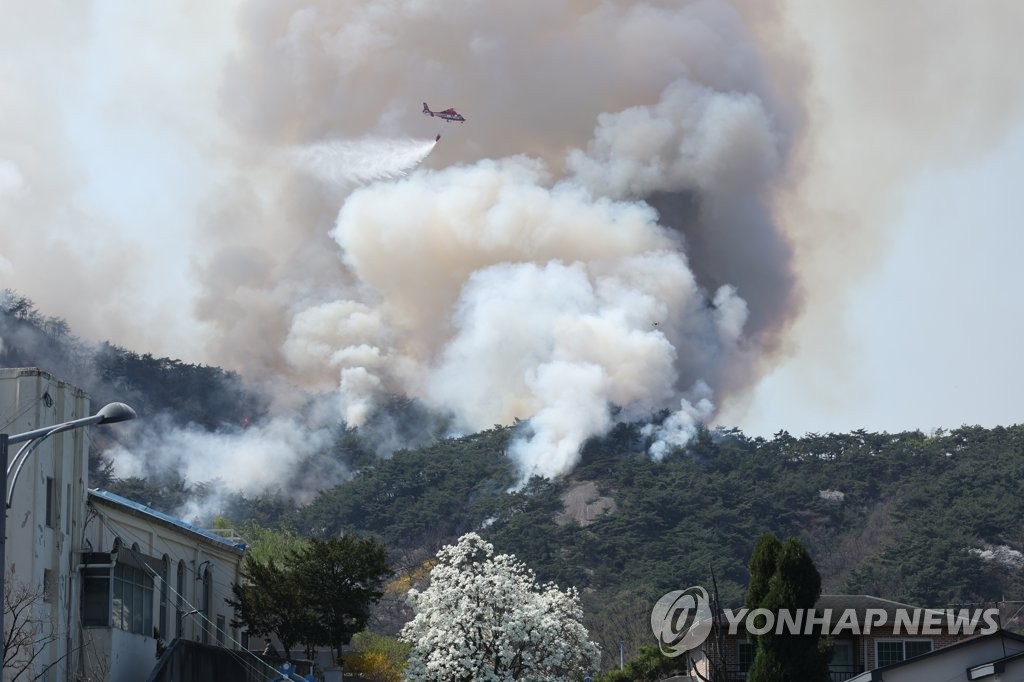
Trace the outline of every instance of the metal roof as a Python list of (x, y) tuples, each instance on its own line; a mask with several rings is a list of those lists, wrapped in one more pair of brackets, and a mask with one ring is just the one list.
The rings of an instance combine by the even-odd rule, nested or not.
[(104, 502), (119, 506), (135, 513), (152, 517), (157, 520), (199, 536), (203, 539), (226, 547), (240, 553), (245, 551), (247, 547), (245, 543), (225, 538), (212, 531), (198, 527), (142, 504), (108, 491), (97, 488), (88, 490), (89, 497)]
[[(1024, 644), (1024, 636), (1000, 628), (994, 632), (972, 636), (945, 646), (939, 646), (928, 652), (894, 663), (874, 668), (858, 675), (849, 681), (862, 680), (866, 682), (873, 682), (884, 679), (881, 673), (894, 669), (914, 665), (925, 659), (936, 658), (947, 655), (952, 651), (973, 646), (981, 642), (998, 638), (1002, 640), (1011, 639)], [(1022, 654), (1015, 651), (1012, 655), (1008, 655), (989, 663), (1011, 660)], [(968, 670), (984, 665), (986, 663), (974, 663)], [(964, 679), (963, 677), (949, 679)]]

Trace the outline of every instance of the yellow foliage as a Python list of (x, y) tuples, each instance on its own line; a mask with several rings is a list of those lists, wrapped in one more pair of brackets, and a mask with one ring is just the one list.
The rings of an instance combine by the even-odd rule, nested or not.
[(373, 682), (401, 682), (404, 666), (399, 667), (383, 653), (375, 651), (369, 651), (344, 656), (343, 661), (346, 672), (358, 675)]
[(403, 571), (386, 585), (385, 589), (385, 593), (391, 596), (403, 594), (407, 592), (418, 584), (426, 580), (430, 572), (437, 563), (436, 558), (432, 558), (425, 561), (419, 566), (410, 570)]

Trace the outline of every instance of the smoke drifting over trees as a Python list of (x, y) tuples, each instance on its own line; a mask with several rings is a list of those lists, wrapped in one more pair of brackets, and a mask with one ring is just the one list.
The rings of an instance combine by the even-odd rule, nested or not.
[[(643, 419), (663, 410), (680, 411), (688, 425), (713, 414), (715, 391), (741, 389), (755, 379), (757, 362), (794, 308), (791, 253), (766, 204), (771, 182), (785, 167), (791, 124), (773, 104), (775, 96), (740, 14), (724, 3), (485, 8), (462, 2), (440, 9), (412, 3), (366, 6), (313, 2), (298, 10), (254, 3), (245, 11), (249, 32), (229, 73), (229, 83), (247, 82), (259, 71), (259, 87), (229, 91), (228, 116), (250, 138), (268, 145), (365, 130), (394, 131), (424, 128), (414, 107), (425, 82), (439, 103), (456, 96), (471, 120), (446, 137), (463, 163), (420, 168), (395, 181), (371, 183), (335, 197), (292, 192), (284, 196), (292, 214), (327, 217), (340, 208), (331, 235), (339, 248), (330, 289), (314, 288), (281, 320), (284, 339), (264, 333), (265, 356), (283, 348), (287, 370), (326, 389), (334, 377), (348, 424), (360, 425), (381, 395), (402, 392), (452, 417), (457, 431), (469, 432), (518, 418), (530, 421), (510, 450), (524, 474), (561, 475), (570, 469), (585, 438), (608, 430), (616, 419)], [(251, 326), (210, 311), (209, 320), (229, 337)], [(688, 258), (691, 241), (708, 261), (698, 269)], [(702, 395), (699, 409), (685, 397), (694, 389)], [(686, 429), (676, 428), (664, 436), (678, 443)], [(395, 82), (395, 90), (368, 87), (371, 82)], [(231, 346), (256, 351), (252, 343)]]
[[(654, 457), (687, 440), (697, 422), (714, 418), (723, 401), (740, 401), (776, 359), (813, 283), (817, 309), (831, 310), (843, 279), (863, 270), (874, 227), (864, 226), (866, 249), (824, 246), (819, 198), (847, 185), (845, 172), (806, 173), (808, 165), (827, 156), (833, 114), (804, 89), (817, 72), (802, 62), (802, 31), (828, 23), (798, 1), (768, 11), (763, 4), (696, 1), (503, 3), (336, 0), (247, 1), (193, 9), (185, 22), (173, 10), (121, 8), (114, 17), (31, 8), (0, 31), (3, 42), (40, 65), (27, 72), (0, 66), (7, 88), (0, 95), (0, 222), (20, 227), (0, 240), (0, 285), (17, 289), (85, 336), (225, 367), (253, 381), (272, 381), (276, 422), (258, 427), (285, 450), (308, 419), (292, 416), (306, 401), (279, 386), (335, 394), (316, 411), (317, 443), (335, 418), (363, 425), (386, 395), (402, 394), (442, 414), (454, 434), (529, 419), (510, 449), (524, 475), (558, 476), (573, 467), (581, 442), (623, 420), (662, 419), (648, 429)], [(868, 205), (871, 218), (892, 208), (891, 196), (860, 179), (836, 206)], [(871, 160), (871, 178), (889, 182), (930, 157), (916, 144), (886, 168)], [(1004, 125), (1021, 102), (1008, 94), (991, 105), (986, 95), (969, 120)], [(965, 122), (945, 109), (930, 129), (923, 115), (912, 139), (928, 140)], [(423, 100), (465, 113), (466, 124), (444, 124), (419, 113)], [(128, 141), (148, 153), (153, 169), (126, 166)], [(879, 23), (872, 11), (844, 9), (858, 31)], [(979, 12), (968, 25), (972, 34), (1007, 18)], [(924, 89), (914, 112), (943, 101), (946, 94)], [(888, 84), (905, 85), (906, 69), (876, 69)], [(41, 130), (41, 144), (23, 145), (24, 132)], [(874, 122), (895, 105), (883, 97), (879, 101)], [(938, 20), (933, 37), (959, 30)], [(943, 51), (929, 39), (921, 60)], [(872, 66), (890, 52), (864, 55)], [(37, 267), (41, 247), (49, 265)]]

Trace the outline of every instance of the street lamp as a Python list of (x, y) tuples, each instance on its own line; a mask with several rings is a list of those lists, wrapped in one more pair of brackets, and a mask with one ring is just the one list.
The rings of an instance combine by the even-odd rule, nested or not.
[[(4, 500), (0, 507), (0, 590), (3, 600), (0, 604), (0, 671), (6, 654), (5, 647), (4, 624), (6, 604), (6, 530), (7, 512), (10, 506), (15, 484), (24, 464), (37, 446), (50, 436), (75, 429), (94, 425), (107, 424), (130, 420), (136, 417), (136, 412), (129, 406), (120, 402), (113, 402), (104, 406), (95, 415), (14, 435), (0, 433), (0, 488), (4, 493)], [(9, 462), (8, 451), (9, 444), (25, 443), (19, 450), (13, 460)]]

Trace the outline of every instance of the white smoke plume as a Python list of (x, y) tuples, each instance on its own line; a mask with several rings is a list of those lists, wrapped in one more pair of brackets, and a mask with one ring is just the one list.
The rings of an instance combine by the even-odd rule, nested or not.
[[(348, 423), (359, 424), (384, 392), (401, 392), (454, 417), (456, 427), (467, 432), (523, 418), (530, 422), (510, 449), (524, 475), (560, 476), (572, 468), (584, 439), (605, 432), (616, 419), (643, 419), (663, 409), (679, 409), (682, 393), (697, 381), (710, 390), (749, 383), (755, 360), (792, 304), (788, 253), (764, 200), (770, 182), (783, 169), (786, 135), (774, 125), (770, 91), (756, 69), (710, 68), (710, 62), (722, 58), (746, 40), (738, 15), (719, 3), (700, 3), (680, 8), (645, 6), (585, 15), (615, 39), (632, 42), (640, 29), (664, 36), (657, 24), (668, 22), (684, 36), (730, 35), (733, 41), (678, 45), (677, 71), (659, 69), (664, 80), (647, 83), (653, 103), (605, 113), (591, 109), (591, 141), (558, 157), (500, 156), (435, 171), (420, 170), (394, 182), (375, 183), (352, 192), (343, 202), (333, 235), (342, 250), (346, 271), (357, 280), (353, 298), (320, 304), (296, 314), (285, 344), (291, 366), (305, 375), (326, 363), (336, 371)], [(721, 238), (747, 241), (733, 267), (701, 281), (685, 252), (693, 231), (728, 264)], [(386, 11), (362, 16), (379, 34), (405, 27)], [(659, 194), (688, 204), (687, 210), (656, 209), (643, 199)], [(752, 250), (772, 256), (754, 275), (742, 268)], [(681, 427), (655, 441), (682, 445)], [(560, 100), (567, 118), (579, 120), (582, 110)], [(710, 399), (688, 414), (712, 416)], [(674, 50), (667, 43), (653, 43), (655, 52), (666, 57)], [(748, 287), (760, 305), (752, 311), (744, 296)]]
[(653, 458), (660, 461), (674, 449), (685, 446), (696, 434), (699, 426), (711, 417), (714, 411), (714, 406), (711, 401), (711, 389), (703, 382), (699, 381), (680, 400), (679, 408), (659, 424), (648, 424), (641, 430), (643, 435), (653, 440), (648, 450)]
[[(337, 419), (325, 409), (305, 409), (301, 411), (281, 411), (278, 415), (256, 424), (211, 432), (195, 425), (181, 426), (160, 415), (130, 425), (124, 441), (107, 450), (105, 454), (114, 463), (118, 477), (145, 477), (169, 474), (183, 479), (186, 485), (220, 483), (230, 490), (253, 495), (276, 495), (301, 504), (310, 502), (317, 491), (345, 481), (351, 474), (344, 465), (330, 458), (318, 457), (330, 447), (336, 432)], [(209, 520), (222, 509), (222, 500), (215, 496), (201, 502), (191, 501), (188, 508), (176, 511), (184, 518)]]
[[(304, 0), (291, 5), (256, 0), (240, 3), (236, 41), (218, 87), (220, 123), (232, 132), (207, 148), (223, 168), (198, 211), (202, 249), (191, 256), (196, 316), (205, 329), (204, 358), (254, 377), (282, 375), (308, 389), (333, 390), (340, 400), (338, 417), (350, 425), (365, 424), (385, 394), (404, 394), (451, 418), (454, 430), (466, 432), (519, 419), (530, 421), (511, 448), (523, 475), (559, 476), (571, 470), (584, 439), (605, 432), (616, 419), (640, 419), (679, 407), (684, 392), (700, 380), (713, 391), (734, 391), (753, 382), (757, 362), (794, 308), (790, 249), (773, 219), (767, 199), (772, 179), (784, 171), (791, 127), (740, 12), (725, 2), (610, 4), (489, 4)], [(202, 461), (181, 463), (190, 480), (199, 480), (247, 449), (185, 437)], [(447, 124), (420, 114), (422, 100), (464, 112), (466, 124)], [(266, 439), (296, 453), (282, 434), (290, 420), (267, 424)], [(240, 489), (257, 490), (276, 474), (236, 479)], [(117, 459), (130, 472), (145, 447)]]
[[(801, 0), (781, 3), (698, 1), (507, 3), (344, 0), (241, 0), (235, 3), (192, 3), (188, 13), (126, 3), (59, 11), (49, 2), (36, 3), (0, 26), (0, 39), (18, 60), (0, 62), (0, 285), (16, 288), (85, 336), (237, 370), (248, 378), (281, 377), (307, 390), (328, 390), (341, 397), (337, 414), (353, 425), (366, 420), (385, 393), (404, 393), (453, 416), (458, 430), (531, 419), (513, 449), (525, 474), (561, 475), (571, 467), (580, 442), (622, 418), (641, 418), (665, 410), (681, 415), (655, 441), (678, 445), (691, 420), (714, 419), (716, 406), (742, 397), (784, 349), (803, 295), (815, 295), (817, 309), (836, 310), (836, 292), (876, 257), (880, 218), (895, 207), (901, 178), (936, 158), (936, 140), (951, 140), (951, 154), (980, 150), (1022, 111), (1020, 92), (1005, 75), (1020, 10), (1005, 2), (972, 10), (968, 22), (925, 5), (821, 7)], [(805, 40), (820, 44), (818, 56), (840, 54), (842, 66), (816, 69), (803, 62)], [(466, 124), (445, 124), (419, 113), (422, 101), (466, 114)], [(967, 97), (920, 73), (953, 72)], [(959, 57), (967, 39), (986, 44), (977, 64)], [(935, 22), (921, 37), (906, 29), (926, 14)], [(389, 151), (358, 141), (410, 140)], [(968, 110), (948, 106), (951, 96), (977, 103)], [(880, 41), (878, 50), (857, 47), (865, 35)], [(301, 150), (283, 164), (279, 149)], [(859, 87), (836, 94), (836, 82)], [(864, 217), (857, 225), (835, 214)]]
[(435, 171), (417, 172), (398, 182), (375, 184), (354, 192), (344, 203), (334, 233), (351, 272), (374, 293), (374, 309), (358, 301), (336, 302), (299, 315), (286, 345), (292, 363), (310, 362), (334, 366), (339, 372), (347, 420), (357, 425), (382, 389), (400, 390), (439, 410), (453, 413), (461, 430), (472, 431), (519, 418), (530, 419), (529, 433), (510, 448), (524, 475), (559, 476), (573, 467), (582, 441), (611, 427), (613, 407), (621, 410), (618, 418), (641, 419), (678, 401), (679, 387), (741, 363), (746, 305), (732, 287), (722, 286), (712, 297), (701, 289), (681, 248), (681, 238), (658, 224), (656, 213), (645, 203), (610, 200), (593, 193), (572, 175), (556, 182), (541, 162), (520, 156)]

